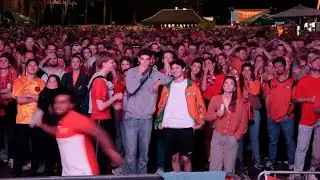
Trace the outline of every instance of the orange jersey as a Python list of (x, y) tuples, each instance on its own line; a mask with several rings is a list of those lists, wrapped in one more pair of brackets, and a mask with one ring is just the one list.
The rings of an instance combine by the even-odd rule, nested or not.
[[(13, 96), (15, 99), (20, 96), (21, 96), (25, 93), (29, 93), (35, 95), (39, 95), (45, 86), (45, 82), (39, 78), (35, 78), (34, 80), (29, 80), (26, 76), (22, 76), (21, 78), (15, 80), (13, 84), (12, 91)], [(31, 102), (33, 103), (25, 104), (18, 104), (17, 107), (17, 111), (16, 124), (30, 124), (32, 115), (37, 109), (37, 102)]]
[(267, 81), (269, 82), (265, 85), (263, 90), (266, 95), (269, 96), (269, 100), (270, 104), (268, 105), (269, 107), (269, 113), (273, 121), (278, 122), (279, 122), (285, 118), (291, 105), (292, 100), (295, 93), (295, 89), (294, 82), (291, 78), (288, 79), (283, 82), (281, 82), (276, 78), (271, 79), (273, 80)]

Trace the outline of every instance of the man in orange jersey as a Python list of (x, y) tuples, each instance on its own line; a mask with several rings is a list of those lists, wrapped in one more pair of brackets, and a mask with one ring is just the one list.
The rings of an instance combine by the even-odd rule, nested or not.
[[(36, 138), (32, 137), (34, 135), (28, 125), (30, 124), (33, 113), (37, 111), (37, 106), (38, 96), (42, 90), (45, 86), (45, 82), (35, 76), (38, 70), (38, 61), (31, 59), (26, 62), (26, 76), (22, 76), (18, 79), (14, 81), (12, 91), (12, 96), (16, 99), (18, 104), (17, 106), (16, 129), (16, 133), (15, 142), (17, 142), (16, 146), (14, 161), (14, 170), (13, 172), (15, 176), (21, 176), (23, 163), (25, 162), (28, 152), (30, 152), (29, 147), (29, 143), (31, 140), (31, 147), (35, 147)], [(34, 153), (34, 149), (31, 154), (31, 162), (37, 159)], [(35, 162), (32, 166), (33, 173), (37, 168)]]
[(231, 67), (237, 71), (239, 73), (241, 72), (241, 68), (243, 64), (243, 62), (244, 64), (247, 58), (247, 52), (245, 47), (237, 47), (235, 50), (235, 54), (236, 56), (232, 58), (231, 59)]
[(55, 135), (58, 143), (63, 170), (62, 171), (62, 176), (74, 176), (95, 175), (99, 175), (99, 168), (95, 153), (94, 147), (90, 138), (93, 137), (98, 141), (103, 152), (111, 159), (114, 164), (118, 166), (122, 164), (123, 160), (120, 154), (116, 151), (111, 138), (105, 131), (98, 127), (96, 123), (91, 120), (87, 117), (73, 110), (76, 101), (75, 100), (70, 91), (62, 89), (56, 94), (53, 106), (54, 111), (58, 117), (59, 121), (57, 127), (44, 124), (40, 120), (37, 124), (38, 127), (50, 134)]
[(284, 136), (286, 140), (287, 148), (287, 152), (289, 160), (289, 169), (293, 170), (295, 148), (294, 135), (294, 127), (293, 112), (294, 108), (293, 97), (295, 91), (294, 82), (292, 79), (287, 77), (285, 66), (286, 68), (286, 60), (282, 57), (278, 57), (273, 60), (273, 65), (278, 76), (268, 82), (264, 89), (266, 96), (266, 108), (268, 117), (268, 121), (267, 128), (268, 126), (269, 144), (269, 161), (265, 164), (269, 169), (273, 170), (276, 162), (277, 152), (277, 145), (281, 129), (284, 133)]

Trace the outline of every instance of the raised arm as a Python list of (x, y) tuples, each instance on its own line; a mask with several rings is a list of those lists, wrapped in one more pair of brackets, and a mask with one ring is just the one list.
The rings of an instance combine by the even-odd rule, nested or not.
[(23, 96), (18, 96), (17, 99), (17, 103), (20, 104), (28, 104), (33, 102), (35, 101), (30, 98)]
[(157, 71), (158, 72), (154, 72), (157, 73), (158, 79), (160, 80), (160, 84), (163, 85), (168, 84), (172, 79), (172, 77), (170, 76), (168, 76), (164, 74)]
[(208, 70), (209, 72), (208, 68), (205, 68), (204, 71), (203, 77), (202, 78), (201, 87), (200, 87), (202, 92), (205, 92), (207, 89), (207, 82)]
[(131, 69), (127, 72), (126, 81), (126, 88), (128, 92), (129, 93), (131, 94), (135, 92), (139, 87), (141, 83), (141, 81), (143, 77), (142, 73), (138, 71), (137, 72), (133, 69)]
[(73, 126), (76, 129), (86, 134), (90, 135), (96, 139), (99, 143), (99, 145), (104, 153), (108, 156), (115, 165), (119, 166), (123, 164), (123, 159), (120, 154), (116, 151), (115, 146), (109, 134), (99, 127), (89, 119), (79, 119), (78, 123)]

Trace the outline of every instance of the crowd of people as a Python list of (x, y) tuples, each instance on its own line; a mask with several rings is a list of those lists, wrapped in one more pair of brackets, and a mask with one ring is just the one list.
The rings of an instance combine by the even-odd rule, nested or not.
[[(156, 143), (156, 173), (172, 171), (181, 171), (190, 172), (196, 169), (234, 173), (236, 168), (245, 166), (244, 157), (245, 146), (249, 145), (252, 152), (249, 164), (258, 170), (268, 169), (273, 170), (277, 169), (277, 160), (278, 141), (282, 131), (286, 142), (287, 156), (288, 169), (296, 171), (315, 170), (320, 167), (320, 38), (318, 34), (308, 33), (296, 36), (288, 32), (280, 36), (274, 31), (263, 29), (237, 29), (225, 28), (208, 30), (194, 29), (145, 29), (135, 30), (124, 27), (115, 27), (93, 30), (50, 26), (48, 27), (13, 27), (0, 30), (0, 86), (1, 151), (0, 159), (11, 167), (14, 176), (23, 176), (23, 170), (30, 170), (32, 176), (43, 175), (61, 175), (65, 176), (109, 174), (121, 175), (132, 174), (147, 174), (148, 170), (150, 141)], [(267, 161), (261, 155), (261, 144), (268, 148)], [(266, 129), (267, 142), (260, 139), (261, 129)], [(312, 144), (311, 164), (304, 162), (309, 162), (307, 152), (310, 144)], [(259, 125), (266, 119), (266, 127)], [(246, 144), (245, 134), (249, 137)], [(298, 137), (294, 136), (297, 129)], [(203, 164), (197, 162), (204, 160)]]

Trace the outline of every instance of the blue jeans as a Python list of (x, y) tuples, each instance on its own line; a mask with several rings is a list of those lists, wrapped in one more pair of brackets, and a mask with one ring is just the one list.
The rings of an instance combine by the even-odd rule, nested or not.
[[(253, 109), (254, 121), (254, 123), (248, 125), (249, 137), (251, 145), (252, 151), (253, 160), (259, 161), (260, 159), (260, 146), (259, 142), (260, 124), (261, 119), (260, 112), (261, 111)], [(238, 159), (242, 164), (243, 160), (243, 139), (242, 137), (239, 141)]]
[(294, 120), (290, 118), (287, 118), (283, 120), (278, 123), (274, 122), (273, 120), (269, 118), (267, 124), (268, 133), (269, 137), (269, 158), (272, 163), (276, 162), (277, 153), (277, 149), (278, 139), (280, 135), (280, 131), (282, 130), (283, 131), (287, 146), (287, 150), (288, 162), (290, 165), (294, 164), (295, 152), (296, 146), (294, 140)]
[(123, 121), (124, 120), (120, 119), (120, 116), (119, 111), (115, 111), (115, 122), (116, 136), (115, 143), (117, 152), (123, 156), (124, 156), (125, 153), (122, 140), (122, 133), (123, 125)]
[[(125, 164), (123, 168), (123, 174), (147, 174), (148, 152), (151, 136), (153, 121), (152, 119), (142, 119), (128, 118), (124, 118), (123, 123), (122, 138), (125, 151)], [(140, 153), (137, 155), (138, 151)]]
[(166, 138), (165, 134), (163, 130), (158, 130), (157, 135), (157, 144), (156, 151), (157, 153), (156, 157), (157, 155), (156, 162), (157, 168), (164, 168), (165, 160), (165, 146)]

